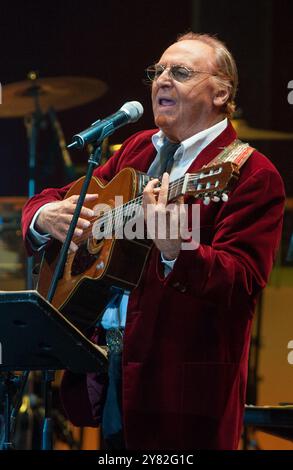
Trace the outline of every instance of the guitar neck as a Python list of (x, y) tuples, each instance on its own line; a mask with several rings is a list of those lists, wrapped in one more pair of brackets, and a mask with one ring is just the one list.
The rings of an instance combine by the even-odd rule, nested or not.
[[(143, 198), (141, 193), (138, 197), (129, 201), (128, 202), (108, 211), (95, 222), (100, 227), (96, 227), (100, 230), (103, 225), (103, 232), (106, 236), (124, 227), (126, 223), (143, 215), (142, 202)], [(190, 183), (195, 184), (199, 174), (186, 174), (169, 184), (168, 197), (168, 202), (170, 202), (186, 192)]]
[[(231, 182), (238, 178), (239, 174), (238, 166), (229, 161), (218, 164), (201, 168), (200, 172), (194, 173), (188, 173), (169, 184), (168, 195), (167, 199), (168, 203), (177, 199), (180, 195), (190, 194), (196, 198), (203, 198), (216, 197), (219, 201), (219, 196), (225, 191), (229, 190)], [(142, 204), (143, 197), (141, 193), (140, 195), (124, 204), (120, 204), (114, 208), (99, 215), (95, 223), (100, 231), (102, 226), (105, 236), (113, 234), (115, 230), (123, 228), (129, 220), (134, 219), (143, 215)], [(225, 200), (229, 199), (226, 196)]]

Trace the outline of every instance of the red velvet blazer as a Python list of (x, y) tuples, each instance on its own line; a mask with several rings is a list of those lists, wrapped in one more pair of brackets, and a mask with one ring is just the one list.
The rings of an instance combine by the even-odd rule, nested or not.
[[(126, 444), (128, 449), (236, 449), (240, 438), (245, 400), (249, 346), (252, 320), (258, 294), (266, 285), (280, 239), (285, 196), (283, 184), (278, 172), (266, 157), (255, 151), (241, 170), (241, 176), (231, 192), (228, 202), (212, 203), (208, 206), (201, 205), (201, 244), (197, 250), (181, 251), (171, 272), (165, 279), (159, 251), (154, 246), (140, 284), (131, 294), (128, 307), (123, 356), (123, 410)], [(108, 181), (126, 165), (146, 172), (156, 154), (150, 138), (155, 130), (139, 132), (128, 139), (117, 153), (102, 167), (95, 171), (95, 175)], [(80, 424), (97, 424), (97, 402), (93, 375), (87, 381), (88, 388), (79, 386), (70, 390), (67, 404), (72, 420)], [(188, 170), (195, 171), (212, 159), (237, 137), (230, 124), (227, 129), (202, 151)], [(46, 202), (62, 199), (69, 186), (61, 189), (49, 189), (28, 201), (23, 212), (23, 230), (25, 239), (29, 225), (36, 210)], [(83, 391), (84, 407), (79, 402)], [(78, 403), (76, 410), (71, 405)], [(32, 248), (27, 244), (29, 253)]]

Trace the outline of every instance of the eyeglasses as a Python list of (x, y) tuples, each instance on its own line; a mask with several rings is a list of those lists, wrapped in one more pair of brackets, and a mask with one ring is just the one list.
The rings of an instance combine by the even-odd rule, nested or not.
[(203, 73), (216, 76), (216, 74), (206, 71), (197, 70), (193, 70), (181, 65), (174, 65), (169, 67), (159, 64), (155, 64), (146, 68), (145, 72), (148, 78), (152, 82), (160, 77), (165, 70), (167, 70), (170, 77), (179, 82), (184, 82), (197, 75)]

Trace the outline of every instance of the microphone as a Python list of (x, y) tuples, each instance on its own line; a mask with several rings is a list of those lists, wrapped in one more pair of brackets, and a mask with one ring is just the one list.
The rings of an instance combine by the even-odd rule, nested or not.
[(94, 141), (101, 141), (105, 138), (113, 133), (117, 129), (129, 123), (137, 121), (142, 115), (144, 111), (142, 104), (137, 101), (131, 101), (125, 103), (117, 112), (102, 120), (97, 120), (88, 128), (78, 134), (73, 136), (73, 142), (66, 147), (69, 148), (75, 148), (79, 149), (84, 148), (85, 145)]

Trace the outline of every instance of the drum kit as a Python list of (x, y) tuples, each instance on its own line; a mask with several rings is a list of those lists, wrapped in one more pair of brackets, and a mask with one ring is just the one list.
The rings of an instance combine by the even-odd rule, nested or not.
[(47, 117), (55, 134), (62, 156), (65, 169), (68, 169), (72, 165), (70, 156), (67, 149), (62, 129), (56, 113), (86, 104), (104, 95), (108, 87), (103, 81), (95, 78), (72, 76), (66, 76), (43, 78), (39, 78), (37, 72), (32, 71), (28, 73), (26, 80), (19, 82), (9, 84), (2, 86), (2, 101), (0, 105), (0, 118), (6, 119), (13, 118), (23, 118), (26, 129), (29, 146), (29, 153), (28, 164), (29, 170), (28, 197), (32, 197), (35, 193), (36, 185), (35, 185), (37, 153), (37, 146), (40, 135), (40, 131)]
[(66, 145), (62, 129), (56, 113), (86, 104), (104, 95), (107, 90), (107, 86), (103, 81), (94, 78), (73, 76), (65, 76), (45, 78), (39, 78), (36, 71), (30, 71), (27, 76), (27, 80), (22, 81), (5, 85), (2, 88), (2, 101), (0, 105), (0, 118), (6, 119), (13, 118), (23, 118), (27, 133), (29, 144), (29, 174), (28, 197), (35, 195), (35, 171), (37, 155), (36, 154), (40, 130), (43, 126), (44, 118), (48, 117), (58, 142), (65, 167), (70, 167), (71, 161)]
[[(2, 86), (2, 101), (0, 105), (0, 118), (6, 119), (15, 118), (23, 118), (27, 134), (29, 147), (28, 164), (28, 174), (27, 195), (28, 199), (36, 194), (36, 187), (37, 149), (42, 127), (47, 118), (50, 123), (55, 136), (54, 141), (58, 142), (58, 145), (63, 162), (63, 167), (68, 175), (73, 174), (71, 158), (66, 146), (64, 134), (56, 113), (86, 104), (104, 95), (108, 87), (103, 81), (95, 78), (72, 76), (66, 76), (43, 78), (39, 78), (37, 72), (31, 71), (27, 76), (26, 80), (19, 82), (9, 84)], [(32, 270), (32, 263), (29, 259), (27, 269), (27, 288), (33, 288), (30, 274)]]
[(0, 108), (0, 118), (10, 118), (25, 117), (33, 114), (37, 112), (46, 113), (52, 108), (56, 111), (62, 111), (88, 103), (104, 95), (107, 90), (107, 85), (99, 79), (83, 77), (67, 76), (44, 78), (38, 78), (36, 72), (33, 71), (28, 74), (27, 80), (6, 85), (2, 87), (2, 102)]

